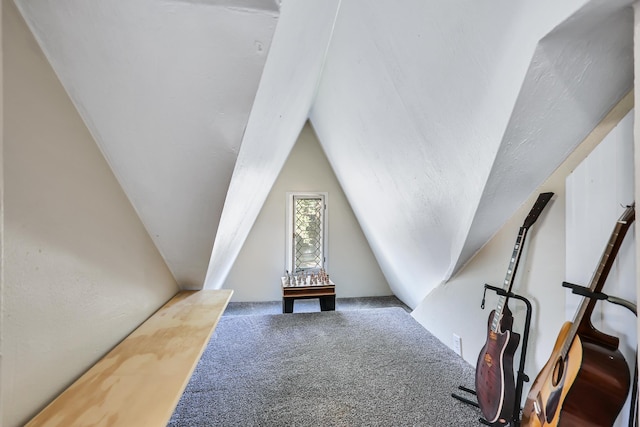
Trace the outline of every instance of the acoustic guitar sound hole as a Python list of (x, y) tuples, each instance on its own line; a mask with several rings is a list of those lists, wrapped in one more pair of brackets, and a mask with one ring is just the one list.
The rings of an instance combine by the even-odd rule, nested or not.
[(556, 386), (560, 383), (563, 376), (565, 367), (564, 360), (560, 357), (556, 362), (553, 373), (552, 382), (552, 383), (554, 387)]

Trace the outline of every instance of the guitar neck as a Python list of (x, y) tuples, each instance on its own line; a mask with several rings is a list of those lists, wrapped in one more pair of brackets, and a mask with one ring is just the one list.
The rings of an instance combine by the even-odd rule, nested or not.
[[(526, 238), (527, 230), (525, 227), (521, 227), (515, 244), (505, 278), (503, 282), (503, 290), (507, 293), (511, 292), (512, 287), (517, 268), (518, 267), (522, 252), (522, 246)], [(491, 328), (494, 332), (498, 332), (500, 320), (504, 309), (508, 301), (508, 295), (501, 295), (498, 302), (492, 321)]]
[[(522, 250), (527, 234), (528, 230), (537, 220), (542, 211), (553, 196), (553, 192), (547, 192), (539, 195), (528, 215), (525, 219), (523, 224), (520, 228), (512, 254), (505, 278), (503, 282), (503, 290), (507, 293), (511, 292), (515, 276), (520, 260), (522, 254)], [(508, 295), (501, 295), (492, 320), (491, 329), (494, 333), (498, 331), (502, 315), (508, 301)]]
[[(635, 219), (635, 214), (634, 205), (628, 207), (617, 222), (601, 257), (598, 267), (594, 273), (590, 283), (589, 290), (596, 293), (601, 292), (627, 232)], [(597, 301), (594, 299), (584, 297), (576, 313), (571, 327), (562, 346), (561, 353), (565, 358), (579, 329), (583, 326), (583, 322), (590, 322), (592, 312)]]

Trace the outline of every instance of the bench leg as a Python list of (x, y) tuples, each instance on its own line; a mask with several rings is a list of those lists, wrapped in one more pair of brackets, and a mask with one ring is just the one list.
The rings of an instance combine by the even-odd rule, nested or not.
[(320, 307), (321, 311), (335, 311), (335, 295), (333, 296), (324, 296), (319, 298), (320, 302)]
[(294, 299), (292, 298), (287, 298), (283, 297), (283, 306), (282, 304), (283, 309), (283, 313), (293, 313), (294, 301)]

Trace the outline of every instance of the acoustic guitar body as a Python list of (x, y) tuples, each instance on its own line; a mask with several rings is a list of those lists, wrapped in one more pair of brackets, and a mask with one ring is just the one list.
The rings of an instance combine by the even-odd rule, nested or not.
[(478, 403), (485, 419), (491, 423), (501, 420), (504, 422), (512, 418), (515, 402), (515, 384), (513, 368), (513, 358), (519, 343), (520, 335), (512, 331), (513, 317), (509, 309), (505, 307), (500, 323), (500, 330), (496, 333), (491, 330), (491, 325), (495, 310), (489, 315), (488, 335), (484, 346), (480, 352), (477, 362), (475, 384)]
[(609, 427), (613, 425), (626, 399), (630, 383), (629, 371), (625, 359), (619, 351), (582, 339), (579, 335), (575, 337), (564, 361), (560, 356), (560, 351), (572, 323), (567, 321), (561, 330), (550, 358), (534, 382), (525, 404), (521, 426), (526, 427)]
[(562, 409), (559, 426), (583, 426), (587, 427), (606, 426), (612, 426), (626, 400), (630, 384), (630, 375), (627, 363), (618, 349), (613, 350), (588, 341), (582, 341), (583, 360), (576, 379), (565, 399)]
[[(597, 300), (583, 297), (573, 322), (565, 322), (556, 341), (551, 356), (535, 380), (529, 393), (523, 410), (521, 426), (526, 427), (612, 427), (626, 399), (630, 383), (630, 376), (628, 366), (619, 350), (619, 338), (604, 333), (595, 329), (591, 322), (591, 317)], [(588, 288), (590, 292), (596, 293), (601, 292), (625, 236), (635, 219), (635, 203), (626, 208), (622, 216), (618, 219)]]

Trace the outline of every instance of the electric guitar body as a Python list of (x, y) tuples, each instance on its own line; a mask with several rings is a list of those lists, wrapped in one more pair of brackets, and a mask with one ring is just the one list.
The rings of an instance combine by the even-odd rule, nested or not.
[(506, 307), (502, 315), (498, 332), (493, 332), (491, 328), (491, 320), (495, 314), (494, 309), (489, 316), (488, 333), (487, 338), (478, 358), (476, 374), (476, 390), (478, 403), (483, 409), (483, 415), (489, 414), (492, 416), (486, 420), (492, 423), (497, 421), (506, 422), (512, 413), (515, 403), (514, 396), (515, 382), (513, 368), (513, 359), (520, 340), (520, 335), (512, 331), (513, 319), (511, 311)]

